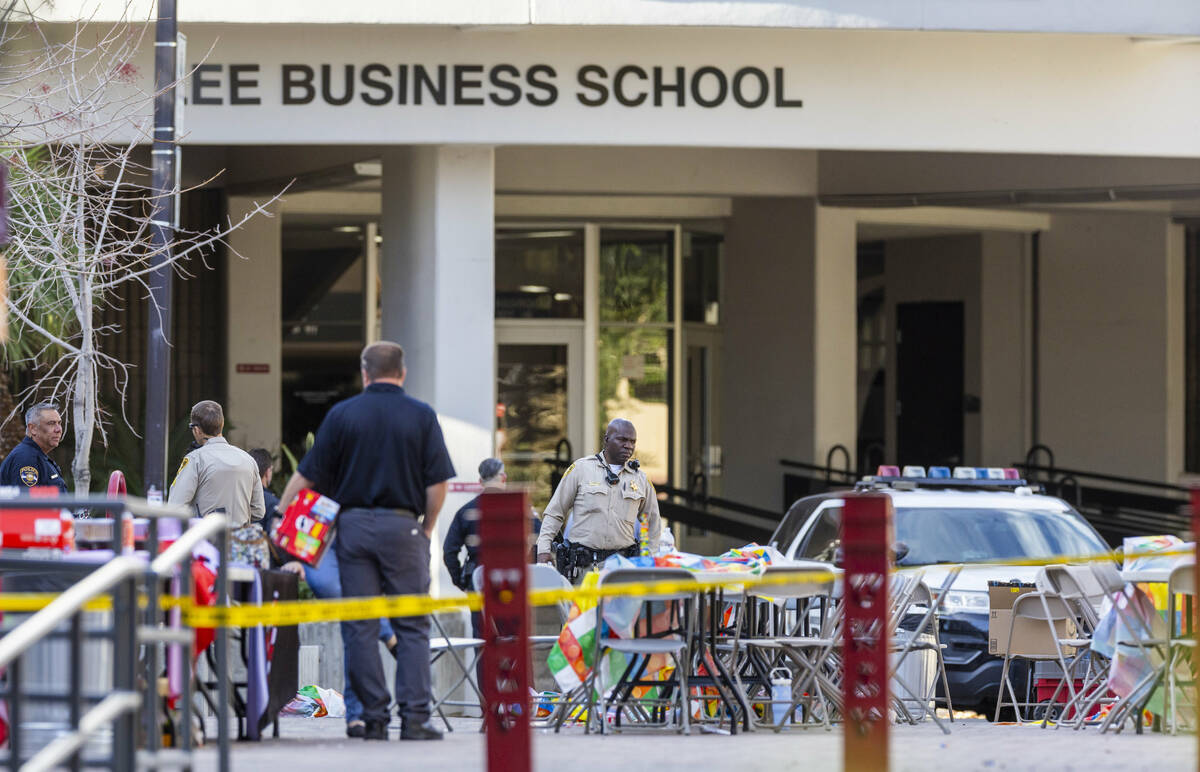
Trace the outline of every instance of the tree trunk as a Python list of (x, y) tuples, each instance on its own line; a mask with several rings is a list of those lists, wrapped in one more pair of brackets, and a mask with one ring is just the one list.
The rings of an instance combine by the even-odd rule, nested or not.
[(89, 404), (94, 397), (94, 382), (95, 374), (89, 357), (85, 355), (78, 360), (79, 372), (76, 379), (72, 404), (72, 417), (74, 426), (75, 450), (72, 469), (76, 495), (86, 495), (90, 490), (90, 451), (94, 430), (95, 412)]

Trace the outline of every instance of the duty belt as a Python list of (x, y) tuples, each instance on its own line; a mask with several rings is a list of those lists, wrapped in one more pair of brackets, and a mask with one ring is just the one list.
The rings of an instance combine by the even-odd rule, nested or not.
[(638, 554), (638, 547), (636, 543), (620, 549), (598, 549), (580, 544), (575, 544), (565, 540), (555, 545), (556, 568), (568, 580), (573, 582), (583, 573), (589, 570), (595, 565), (604, 561), (613, 554), (619, 554), (630, 559)]

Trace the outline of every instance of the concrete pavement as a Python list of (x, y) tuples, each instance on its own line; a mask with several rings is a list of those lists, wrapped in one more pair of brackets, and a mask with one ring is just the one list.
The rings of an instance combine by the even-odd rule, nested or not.
[[(1134, 734), (1100, 735), (1094, 728), (1078, 732), (1026, 726), (995, 726), (981, 719), (956, 720), (948, 737), (931, 724), (892, 727), (892, 772), (927, 772), (931, 770), (1032, 770), (1062, 772), (1170, 772), (1197, 769), (1195, 735)], [(665, 734), (584, 735), (581, 729), (569, 729), (560, 734), (534, 730), (534, 768), (544, 772), (573, 772), (629, 770), (736, 770), (740, 772), (793, 769), (815, 772), (840, 770), (841, 733), (812, 730), (779, 735), (763, 732), (733, 736), (695, 732), (690, 737)], [(440, 742), (399, 742), (397, 722), (393, 722), (388, 743), (346, 739), (342, 719), (282, 718), (280, 740), (234, 744), (232, 769), (239, 772), (266, 768), (291, 772), (359, 772), (412, 769), (483, 770), (485, 755), (479, 719), (452, 719), (456, 730)], [(195, 770), (209, 772), (217, 770), (215, 747), (198, 750)]]

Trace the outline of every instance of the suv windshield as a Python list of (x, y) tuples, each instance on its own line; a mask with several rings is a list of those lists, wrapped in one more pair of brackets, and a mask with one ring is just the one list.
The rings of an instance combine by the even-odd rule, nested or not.
[(909, 551), (901, 562), (902, 566), (946, 562), (980, 561), (1023, 557), (1038, 558), (1106, 552), (1108, 548), (1081, 516), (1073, 511), (1007, 509), (923, 508), (897, 508), (895, 521), (896, 539), (907, 544)]

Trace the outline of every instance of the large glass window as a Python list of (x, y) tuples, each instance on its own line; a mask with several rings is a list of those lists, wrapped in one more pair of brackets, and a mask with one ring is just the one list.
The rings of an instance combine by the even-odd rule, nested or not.
[(717, 325), (720, 321), (720, 269), (723, 238), (720, 234), (685, 232), (683, 236), (683, 321)]
[(601, 232), (599, 304), (601, 324), (613, 322), (644, 323), (668, 323), (672, 320), (671, 285), (674, 232), (650, 230), (606, 230)]
[(316, 431), (329, 408), (338, 401), (359, 392), (358, 359), (366, 335), (364, 305), (366, 223), (321, 215), (285, 216), (282, 229), (281, 294), (282, 329), (281, 386), (282, 441), (297, 458), (304, 454), (307, 434)]
[(599, 290), (600, 325), (598, 347), (598, 413), (601, 428), (614, 418), (626, 418), (635, 425), (638, 435), (636, 455), (651, 481), (664, 484), (670, 476), (671, 400), (672, 283), (674, 248), (674, 230), (601, 230)]
[(551, 493), (549, 481), (551, 468), (546, 460), (554, 456), (558, 443), (568, 435), (568, 347), (564, 345), (518, 344), (503, 344), (498, 347), (497, 376), (496, 443), (498, 455), (505, 463), (509, 481), (532, 484), (532, 503), (539, 511), (548, 503)]
[(583, 266), (584, 238), (582, 229), (498, 230), (495, 245), (495, 318), (535, 318), (546, 319), (583, 318), (584, 271)]

